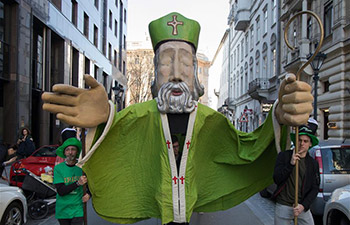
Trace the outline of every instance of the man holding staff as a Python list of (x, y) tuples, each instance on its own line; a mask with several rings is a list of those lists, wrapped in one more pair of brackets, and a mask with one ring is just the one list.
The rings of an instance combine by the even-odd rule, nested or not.
[[(317, 196), (320, 182), (319, 167), (317, 162), (308, 154), (308, 150), (319, 143), (318, 139), (314, 136), (317, 129), (317, 123), (314, 119), (310, 118), (307, 125), (303, 125), (299, 127), (299, 150), (296, 154), (294, 150), (290, 150), (279, 153), (277, 158), (273, 177), (275, 182), (278, 186), (273, 196), (276, 200), (275, 215), (275, 225), (290, 225), (294, 218), (294, 217), (298, 217), (298, 225), (313, 225), (314, 223), (312, 215), (309, 209), (310, 206)], [(296, 167), (295, 169), (296, 161), (299, 161), (299, 171), (298, 178), (299, 176), (298, 189), (298, 205), (294, 206), (295, 200), (294, 194), (295, 192)], [(293, 140), (295, 143), (295, 135), (291, 134)]]

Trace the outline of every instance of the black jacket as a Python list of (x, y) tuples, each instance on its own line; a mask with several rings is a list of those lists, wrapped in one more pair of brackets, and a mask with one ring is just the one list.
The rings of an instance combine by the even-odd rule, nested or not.
[[(305, 161), (306, 168), (305, 175), (302, 181), (301, 200), (300, 204), (304, 205), (304, 211), (307, 211), (310, 207), (310, 206), (317, 196), (319, 189), (320, 181), (319, 166), (317, 162), (308, 154), (306, 154)], [(273, 178), (275, 183), (277, 184), (277, 188), (273, 195), (274, 200), (286, 186), (286, 183), (294, 168), (294, 166), (290, 164), (291, 156), (292, 158), (293, 151), (289, 150), (284, 152), (280, 152), (277, 157), (274, 172)]]

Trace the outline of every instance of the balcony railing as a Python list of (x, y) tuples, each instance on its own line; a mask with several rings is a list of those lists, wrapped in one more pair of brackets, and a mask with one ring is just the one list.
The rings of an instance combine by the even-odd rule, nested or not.
[(255, 91), (259, 89), (261, 90), (265, 90), (269, 88), (269, 80), (265, 78), (256, 78), (256, 79), (250, 82), (249, 84), (249, 88), (248, 92), (250, 93)]

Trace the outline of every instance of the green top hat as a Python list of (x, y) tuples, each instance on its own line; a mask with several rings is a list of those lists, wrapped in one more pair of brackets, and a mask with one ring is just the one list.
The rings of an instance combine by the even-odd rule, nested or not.
[[(312, 128), (310, 123), (306, 124), (308, 125), (303, 125), (299, 126), (299, 136), (302, 135), (306, 135), (311, 138), (312, 146), (309, 148), (315, 147), (313, 146), (318, 145), (319, 141), (317, 137), (315, 136), (314, 135), (316, 131), (317, 127), (314, 129)], [(292, 141), (295, 143), (295, 133), (292, 133), (291, 136)]]
[(56, 154), (62, 158), (66, 158), (65, 153), (64, 155), (65, 148), (67, 148), (69, 146), (76, 146), (78, 150), (77, 155), (78, 158), (82, 149), (82, 145), (81, 143), (77, 138), (73, 137), (72, 138), (68, 138), (62, 145), (57, 148), (56, 153)]
[(166, 41), (172, 41), (176, 40), (188, 42), (194, 46), (195, 50), (197, 50), (200, 30), (200, 26), (198, 22), (194, 20), (189, 19), (185, 17), (179, 13), (174, 12), (165, 16), (153, 21), (149, 25), (149, 31), (154, 51), (158, 48), (160, 44)]

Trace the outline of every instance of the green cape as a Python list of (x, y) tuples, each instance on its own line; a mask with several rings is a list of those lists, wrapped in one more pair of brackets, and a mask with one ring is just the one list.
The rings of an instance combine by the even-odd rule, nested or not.
[[(167, 150), (156, 101), (152, 100), (147, 102), (133, 105), (116, 114), (112, 125), (107, 135), (98, 148), (83, 167), (89, 179), (89, 187), (92, 193), (92, 199), (95, 210), (102, 218), (115, 223), (131, 223), (150, 218), (161, 218), (163, 224), (173, 221), (172, 184), (172, 180)], [(185, 189), (186, 193), (186, 218), (188, 222), (193, 211), (208, 212), (228, 209), (240, 203), (272, 183), (272, 177), (276, 154), (271, 114), (269, 115), (265, 123), (252, 133), (238, 132), (229, 121), (221, 114), (203, 105), (199, 104), (187, 161)], [(95, 141), (101, 134), (104, 127), (100, 125), (95, 136)]]

